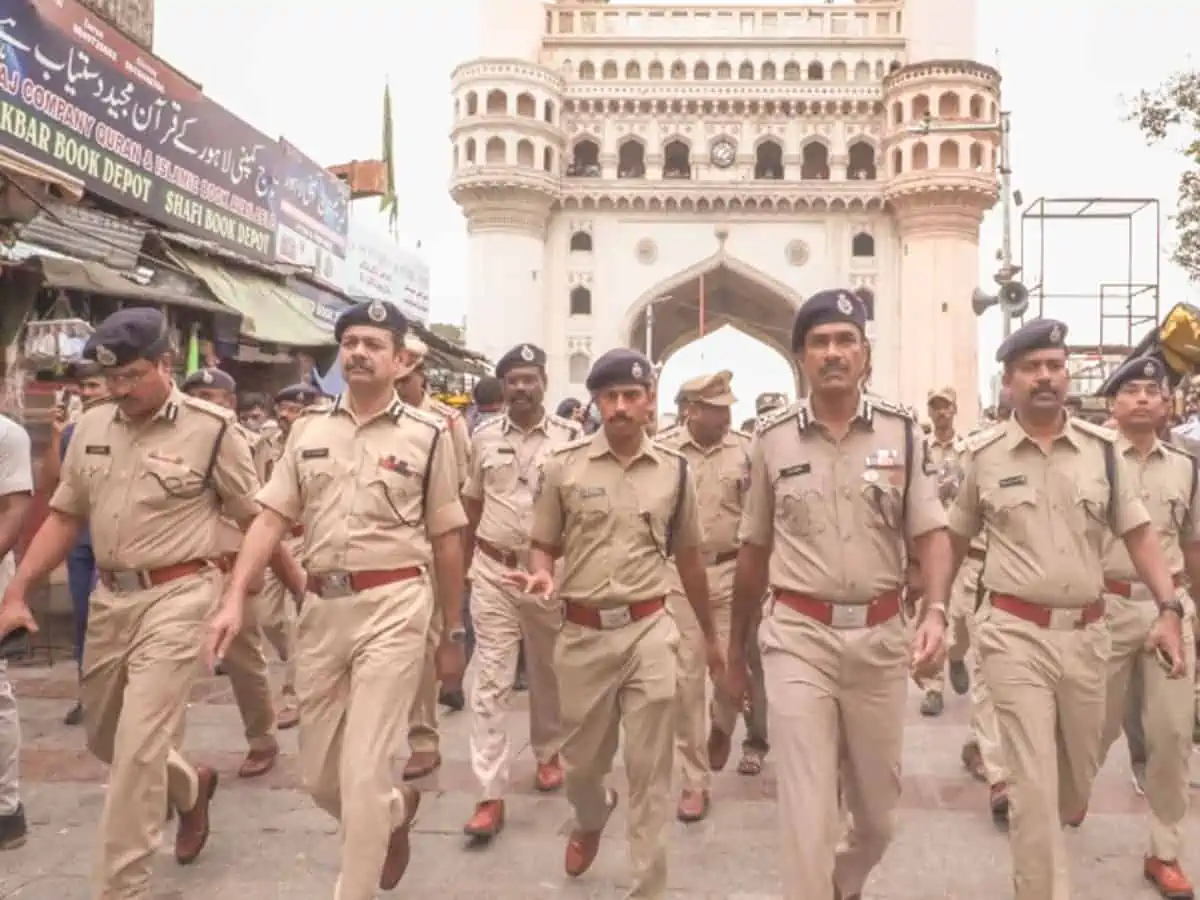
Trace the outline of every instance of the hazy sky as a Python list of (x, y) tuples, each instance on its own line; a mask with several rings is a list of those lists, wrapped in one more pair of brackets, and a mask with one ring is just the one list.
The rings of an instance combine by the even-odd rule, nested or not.
[[(448, 3), (386, 3), (374, 0), (157, 0), (156, 52), (204, 85), (209, 96), (270, 136), (283, 136), (324, 165), (380, 155), (382, 88), (389, 77), (394, 91), (401, 226), (409, 240), (421, 240), (432, 266), (433, 320), (460, 322), (466, 311), (466, 236), (461, 214), (445, 192), (451, 168), (449, 71), (477, 53), (476, 14), (483, 0), (454, 0)], [(1200, 18), (1193, 0), (1141, 0), (1136, 4), (1082, 0), (979, 0), (981, 61), (998, 62), (1004, 76), (1004, 106), (1013, 111), (1013, 176), (1027, 202), (1039, 197), (1096, 196), (1153, 197), (1163, 201), (1162, 283), (1163, 304), (1200, 297), (1200, 292), (1166, 261), (1172, 238), (1166, 215), (1172, 210), (1181, 160), (1172, 148), (1149, 150), (1135, 129), (1122, 121), (1124, 99), (1194, 62), (1189, 56)], [(1095, 295), (1101, 282), (1127, 282), (1125, 227), (1120, 223), (1050, 224), (1045, 228), (1047, 291)], [(678, 353), (668, 368), (664, 390), (672, 394), (678, 381), (736, 352), (722, 334)], [(1099, 340), (1096, 304), (1076, 299), (1047, 307), (1046, 314), (1066, 319), (1081, 341)], [(1134, 282), (1155, 281), (1154, 217), (1143, 214), (1134, 235)], [(747, 399), (788, 379), (786, 363), (777, 358), (752, 371), (739, 371), (738, 395)], [(1000, 235), (998, 212), (986, 222), (981, 252), (989, 272)], [(981, 323), (981, 354), (987, 362), (1000, 334), (994, 311)], [(1030, 248), (1024, 257), (1029, 281), (1037, 280), (1038, 254)], [(1037, 246), (1036, 227), (1028, 222), (1024, 232), (1029, 247)], [(373, 215), (371, 204), (354, 214)]]

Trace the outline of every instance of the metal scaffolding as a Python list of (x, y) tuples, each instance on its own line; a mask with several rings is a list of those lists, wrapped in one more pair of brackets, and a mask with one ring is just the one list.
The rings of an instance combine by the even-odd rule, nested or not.
[[(1020, 258), (1030, 293), (1029, 316), (1063, 319), (1075, 333), (1068, 348), (1072, 361), (1072, 393), (1085, 394), (1093, 393), (1112, 370), (1160, 320), (1161, 216), (1159, 200), (1148, 198), (1095, 197), (1085, 198), (1043, 198), (1033, 201), (1021, 215)], [(1106, 238), (1123, 237), (1124, 249), (1122, 258), (1114, 260), (1104, 247), (1070, 251), (1080, 265), (1095, 273), (1096, 281), (1087, 280), (1088, 290), (1060, 289), (1048, 269), (1060, 250), (1046, 245), (1056, 239), (1050, 223), (1066, 223), (1074, 228), (1076, 241), (1095, 241), (1101, 228)], [(1093, 235), (1084, 233), (1090, 226)]]

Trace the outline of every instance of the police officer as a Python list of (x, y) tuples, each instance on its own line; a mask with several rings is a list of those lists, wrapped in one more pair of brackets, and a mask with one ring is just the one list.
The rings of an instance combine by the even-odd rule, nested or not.
[[(284, 665), (284, 680), (281, 691), (281, 704), (277, 714), (276, 727), (282, 730), (295, 727), (298, 722), (298, 703), (295, 690), (296, 666), (295, 652), (296, 640), (295, 634), (296, 604), (292, 595), (283, 584), (268, 570), (258, 600), (263, 635), (273, 647)], [(314, 387), (306, 383), (297, 383), (281, 389), (274, 397), (275, 416), (279, 427), (264, 434), (255, 446), (254, 460), (262, 483), (267, 483), (283, 450), (292, 425), (306, 408), (328, 400)], [(298, 523), (291, 526), (283, 544), (291, 555), (298, 557), (302, 549), (303, 526)]]
[[(762, 426), (752, 443), (735, 581), (728, 691), (735, 698), (746, 693), (746, 640), (766, 589), (772, 591), (759, 628), (772, 743), (777, 752), (785, 896), (797, 900), (857, 900), (868, 877), (890, 844), (898, 801), (907, 679), (941, 664), (951, 558), (944, 513), (915, 419), (903, 408), (863, 394), (860, 389), (869, 358), (863, 303), (849, 291), (825, 290), (810, 297), (796, 313), (791, 344), (812, 394)], [(912, 640), (900, 609), (906, 579), (906, 543), (915, 549), (926, 588)], [(839, 809), (849, 814), (849, 833), (840, 846)]]
[(1114, 433), (1065, 414), (1064, 403), (1069, 384), (1065, 324), (1051, 319), (1034, 319), (1013, 333), (996, 351), (1015, 412), (1012, 418), (969, 441), (965, 479), (950, 515), (957, 561), (966, 555), (970, 540), (984, 532), (988, 546), (981, 577), (987, 595), (977, 617), (977, 650), (996, 711), (998, 731), (1015, 802), (1009, 813), (1016, 900), (1066, 900), (1069, 895), (1066, 855), (1060, 824), (1081, 825), (1100, 760), (1110, 639), (1104, 619), (1102, 552), (1108, 531), (1123, 539), (1133, 570), (1147, 586), (1147, 601), (1159, 606), (1146, 646), (1164, 650), (1174, 678), (1182, 674), (1181, 607), (1148, 513), (1139, 499), (1136, 475), (1114, 445)]
[[(111, 768), (101, 824), (101, 855), (97, 876), (96, 900), (130, 900), (148, 895), (151, 867), (167, 797), (180, 813), (174, 853), (181, 864), (195, 860), (209, 835), (209, 807), (218, 782), (215, 770), (190, 765), (173, 747), (199, 667), (206, 621), (217, 605), (222, 579), (218, 527), (223, 515), (245, 524), (258, 512), (252, 498), (258, 487), (249, 447), (228, 411), (180, 393), (172, 382), (170, 333), (161, 312), (129, 307), (103, 320), (88, 341), (83, 354), (103, 366), (113, 402), (92, 406), (79, 419), (46, 520), (32, 542), (0, 606), (0, 637), (21, 626), (37, 629), (26, 600), (31, 587), (62, 561), (84, 524), (90, 521), (99, 579), (91, 600), (81, 688), (88, 748)], [(298, 571), (277, 559), (285, 579), (296, 582)]]
[[(938, 389), (930, 389), (927, 398), (927, 412), (931, 426), (926, 442), (927, 458), (936, 474), (939, 496), (945, 508), (949, 506), (961, 480), (961, 458), (965, 449), (962, 437), (956, 432), (957, 393), (952, 386)], [(964, 660), (968, 644), (966, 617), (973, 604), (960, 589), (952, 591), (950, 612), (952, 640), (948, 649), (948, 661), (949, 679), (956, 693), (965, 694), (969, 689), (969, 677)], [(920, 682), (923, 695), (921, 713), (926, 716), (938, 716), (943, 712), (946, 671), (942, 670)]]
[[(1192, 897), (1193, 887), (1179, 866), (1183, 820), (1188, 810), (1194, 671), (1193, 616), (1187, 616), (1183, 622), (1184, 678), (1173, 678), (1145, 646), (1158, 614), (1151, 595), (1136, 573), (1122, 542), (1110, 537), (1104, 553), (1105, 601), (1112, 645), (1108, 663), (1107, 712), (1103, 743), (1105, 754), (1119, 736), (1128, 702), (1136, 705), (1145, 738), (1145, 792), (1151, 812), (1150, 851), (1144, 862), (1144, 875), (1166, 898)], [(1197, 460), (1159, 438), (1156, 432), (1170, 401), (1164, 364), (1156, 358), (1137, 358), (1127, 361), (1107, 382), (1110, 410), (1121, 434), (1116, 447), (1127, 461), (1176, 584), (1187, 575), (1192, 584), (1200, 583), (1200, 570), (1195, 564), (1200, 543), (1200, 507), (1197, 503)], [(1130, 698), (1132, 677), (1136, 671), (1139, 695)]]
[[(238, 771), (239, 777), (248, 778), (263, 775), (275, 766), (280, 750), (275, 734), (275, 715), (260, 622), (263, 617), (257, 595), (250, 615), (225, 656), (222, 672), (228, 676), (250, 748)], [(202, 368), (187, 376), (180, 387), (185, 394), (237, 413), (237, 385), (231, 375), (217, 368)], [(235, 523), (227, 522), (221, 527), (220, 539), (223, 562), (227, 569), (231, 567), (242, 542), (242, 533)], [(252, 449), (252, 459), (257, 457), (256, 447), (262, 439), (239, 423), (235, 425)], [(255, 466), (261, 484), (262, 472)]]
[[(439, 610), (435, 608), (430, 628), (422, 680), (411, 713), (409, 725), (409, 744), (411, 753), (404, 770), (405, 780), (415, 780), (437, 771), (442, 762), (438, 724), (439, 685), (436, 673), (435, 654), (443, 633), (443, 625)], [(470, 439), (464, 418), (458, 411), (434, 399), (429, 393), (425, 369), (428, 347), (414, 335), (410, 334), (405, 337), (403, 362), (398, 373), (396, 389), (403, 402), (441, 418), (446, 424), (456, 466), (457, 483), (461, 489), (469, 474)], [(445, 685), (440, 696), (452, 709), (460, 709), (465, 705), (460, 685)]]
[(421, 797), (415, 787), (394, 788), (391, 771), (392, 750), (417, 690), (434, 599), (430, 571), (437, 571), (438, 600), (448, 628), (437, 658), (446, 678), (459, 678), (463, 663), (460, 615), (463, 580), (460, 530), (465, 524), (451, 447), (443, 420), (401, 402), (394, 390), (407, 320), (393, 305), (374, 301), (346, 309), (334, 327), (348, 391), (327, 408), (310, 408), (293, 424), (290, 437), (259, 500), (265, 510), (247, 534), (221, 610), (211, 624), (210, 651), (220, 659), (241, 625), (246, 594), (270, 553), (298, 522), (303, 525), (303, 560), (309, 579), (298, 626), (299, 762), (304, 782), (317, 804), (341, 823), (342, 864), (337, 893), (339, 900), (374, 900), (377, 889), (390, 890), (402, 879), (410, 857), (409, 831)]
[[(743, 502), (750, 436), (731, 430), (731, 409), (736, 400), (731, 387), (733, 372), (725, 370), (695, 377), (683, 384), (678, 395), (687, 412), (686, 421), (659, 435), (658, 441), (685, 456), (696, 479), (697, 500), (704, 539), (702, 549), (716, 634), (722, 645), (728, 644), (737, 531)], [(668, 596), (668, 607), (681, 633), (678, 674), (677, 753), (682, 764), (683, 788), (676, 815), (683, 822), (700, 821), (709, 810), (711, 771), (723, 769), (730, 752), (732, 735), (739, 710), (722, 689), (715, 691), (710, 713), (707, 709), (707, 673), (704, 637), (677, 581)]]
[(543, 792), (559, 789), (563, 778), (558, 753), (562, 740), (557, 679), (553, 659), (554, 645), (562, 619), (558, 605), (520, 592), (505, 581), (510, 570), (528, 570), (530, 525), (533, 517), (533, 495), (547, 454), (582, 435), (579, 424), (544, 411), (546, 352), (531, 344), (521, 344), (507, 352), (496, 364), (496, 376), (503, 383), (506, 411), (482, 424), (473, 435), (470, 475), (462, 495), (469, 522), (473, 616), (476, 636), (471, 703), (470, 759), (482, 796), (464, 831), (470, 836), (489, 840), (502, 830), (511, 751), (503, 720), (511, 697), (522, 638), (525, 646), (530, 698), (530, 741), (537, 765), (534, 787)]
[[(566, 740), (562, 750), (568, 799), (575, 815), (563, 862), (568, 875), (576, 878), (588, 870), (597, 855), (603, 831), (618, 798), (604, 783), (623, 728), (626, 771), (630, 786), (629, 837), (632, 870), (631, 900), (662, 900), (666, 896), (669, 805), (673, 756), (678, 631), (666, 610), (671, 556), (705, 639), (707, 660), (715, 676), (724, 667), (710, 612), (694, 480), (685, 457), (650, 440), (643, 431), (655, 404), (654, 374), (647, 358), (636, 352), (619, 348), (597, 358), (586, 383), (604, 423), (596, 435), (558, 447), (545, 462), (534, 509), (530, 571), (510, 573), (510, 582), (527, 593), (549, 597), (557, 591), (562, 600), (564, 620), (555, 655)], [(555, 561), (561, 555), (563, 572), (557, 586), (553, 576)]]

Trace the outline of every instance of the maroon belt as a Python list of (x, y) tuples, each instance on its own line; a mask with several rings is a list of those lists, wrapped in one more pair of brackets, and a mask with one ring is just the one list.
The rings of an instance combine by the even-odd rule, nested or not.
[(347, 595), (418, 577), (422, 574), (422, 568), (414, 566), (390, 570), (376, 570), (349, 572), (334, 572), (308, 575), (306, 591), (324, 597), (334, 597)]
[[(1051, 628), (1054, 613), (1064, 611), (1036, 604), (1011, 595), (994, 593), (989, 597), (993, 607), (1042, 628)], [(1097, 600), (1092, 603), (1070, 611), (1078, 613), (1078, 618), (1073, 624), (1074, 628), (1081, 629), (1103, 618), (1105, 607), (1103, 600)]]
[(792, 610), (827, 626), (838, 628), (873, 627), (886, 623), (901, 613), (901, 592), (897, 590), (889, 591), (874, 598), (866, 604), (835, 604), (810, 596), (788, 591), (776, 590), (773, 597), (776, 601)]
[(213, 563), (220, 569), (220, 561), (212, 561), (201, 559), (195, 559), (157, 568), (142, 570), (98, 570), (98, 579), (110, 590), (127, 592), (137, 590), (146, 590), (199, 573)]
[(587, 606), (571, 601), (564, 602), (564, 620), (577, 625), (598, 630), (609, 630), (621, 627), (646, 618), (659, 612), (665, 608), (665, 598), (660, 597), (606, 609)]
[[(1104, 588), (1106, 592), (1126, 598), (1131, 597), (1135, 583), (1112, 579), (1106, 579)], [(1176, 575), (1172, 578), (1174, 586), (1178, 588), (1182, 581), (1181, 575)]]
[(477, 538), (476, 543), (477, 548), (485, 555), (509, 569), (515, 569), (520, 568), (520, 561), (517, 553), (500, 547), (486, 540)]

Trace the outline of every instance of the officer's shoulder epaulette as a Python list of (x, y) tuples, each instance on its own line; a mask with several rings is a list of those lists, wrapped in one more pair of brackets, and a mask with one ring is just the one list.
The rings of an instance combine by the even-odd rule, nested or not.
[(796, 419), (800, 411), (800, 404), (798, 403), (783, 409), (763, 415), (758, 421), (756, 433), (760, 435), (785, 423)]
[(911, 407), (898, 403), (873, 395), (868, 398), (869, 405), (875, 410), (880, 411), (896, 416), (908, 419), (916, 423), (919, 419), (918, 413)]
[(676, 437), (683, 429), (682, 425), (677, 423), (671, 425), (655, 434), (653, 439), (657, 441), (661, 441)]
[(324, 404), (315, 404), (303, 407), (298, 413), (298, 417), (308, 417), (318, 415), (327, 414), (333, 410), (334, 406), (331, 402)]
[(973, 455), (977, 453), (999, 440), (1005, 434), (1005, 429), (1001, 423), (978, 430), (967, 435), (964, 441), (966, 452)]
[(740, 429), (731, 428), (729, 433), (740, 439), (747, 441), (753, 441), (753, 434), (748, 433)]
[(1190, 461), (1197, 462), (1197, 456), (1191, 449), (1177, 445), (1169, 440), (1160, 442), (1165, 449), (1186, 458)]
[(686, 462), (688, 457), (680, 450), (666, 444), (662, 443), (656, 439), (654, 441), (656, 449), (660, 450), (672, 457), (676, 457), (682, 459)]
[(552, 447), (549, 451), (549, 456), (560, 456), (591, 444), (591, 436), (584, 436), (579, 438), (558, 446)]
[(207, 414), (227, 424), (235, 424), (237, 420), (236, 414), (227, 408), (187, 394), (181, 394), (178, 402), (183, 406)]
[(428, 411), (434, 411), (450, 420), (461, 416), (459, 410), (441, 401), (430, 398)]
[(447, 428), (447, 423), (443, 416), (436, 413), (397, 401), (394, 417), (398, 421), (402, 418), (406, 417), (437, 430)]
[(482, 432), (499, 428), (504, 420), (504, 416), (500, 415), (494, 415), (479, 423), (475, 426), (473, 434), (478, 434)]
[[(546, 417), (547, 422), (567, 431), (570, 435), (577, 436), (581, 433), (581, 427), (577, 421), (552, 413), (548, 413)], [(502, 420), (502, 416), (496, 416), (496, 421)]]
[(82, 410), (75, 424), (77, 428), (79, 424), (91, 418), (99, 418), (102, 416), (107, 420), (111, 419), (115, 412), (116, 401), (112, 398), (104, 398), (89, 403), (86, 408)]
[(1114, 443), (1118, 436), (1117, 432), (1111, 429), (1096, 425), (1082, 418), (1071, 416), (1067, 421), (1075, 428), (1084, 433), (1108, 443)]

